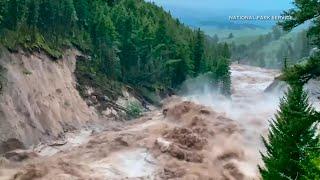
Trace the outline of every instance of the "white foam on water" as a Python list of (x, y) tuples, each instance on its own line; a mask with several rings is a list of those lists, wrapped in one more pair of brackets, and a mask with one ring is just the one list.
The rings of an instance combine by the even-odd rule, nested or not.
[(148, 153), (147, 149), (142, 148), (133, 149), (120, 151), (115, 152), (111, 154), (106, 158), (90, 164), (91, 169), (95, 172), (102, 174), (107, 178), (124, 178), (122, 177), (131, 178), (137, 178), (150, 177), (157, 170), (155, 160), (150, 153)]

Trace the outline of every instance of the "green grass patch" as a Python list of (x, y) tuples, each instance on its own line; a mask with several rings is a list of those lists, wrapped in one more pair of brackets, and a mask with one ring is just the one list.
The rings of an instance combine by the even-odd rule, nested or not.
[(63, 52), (61, 48), (59, 47), (66, 46), (70, 46), (71, 44), (67, 41), (63, 39), (58, 39), (54, 42), (49, 40), (46, 40), (40, 33), (34, 32), (26, 28), (21, 28), (21, 29), (14, 31), (9, 30), (5, 30), (3, 31), (1, 36), (3, 37), (1, 40), (1, 44), (12, 52), (17, 52), (19, 48), (21, 48), (29, 52), (38, 51), (42, 50), (43, 51), (52, 58), (54, 59), (58, 59), (62, 57)]
[(143, 108), (139, 102), (133, 101), (131, 103), (130, 101), (126, 108), (127, 109), (127, 113), (128, 117), (133, 119), (136, 118), (140, 117), (143, 111)]

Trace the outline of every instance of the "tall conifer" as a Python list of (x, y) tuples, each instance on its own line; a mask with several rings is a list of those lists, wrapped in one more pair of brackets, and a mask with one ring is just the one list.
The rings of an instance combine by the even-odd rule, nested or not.
[(303, 86), (299, 84), (294, 84), (291, 88), (281, 100), (279, 110), (272, 122), (269, 134), (268, 139), (262, 139), (267, 150), (266, 154), (262, 155), (265, 166), (264, 168), (259, 167), (262, 177), (265, 180), (311, 179), (315, 179), (316, 175), (319, 171), (312, 162), (310, 155), (313, 154), (318, 146), (319, 137), (315, 137), (315, 131), (314, 124), (319, 122), (319, 117), (313, 108), (308, 104), (308, 96), (303, 90)]

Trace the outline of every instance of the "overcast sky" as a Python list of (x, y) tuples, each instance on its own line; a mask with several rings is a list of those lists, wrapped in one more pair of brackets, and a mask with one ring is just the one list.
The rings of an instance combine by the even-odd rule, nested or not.
[(175, 10), (171, 8), (178, 8), (180, 7), (185, 8), (198, 9), (215, 10), (219, 9), (220, 10), (224, 9), (229, 10), (235, 9), (240, 10), (254, 10), (258, 11), (271, 10), (285, 10), (291, 7), (292, 7), (292, 0), (150, 0), (148, 1), (153, 1), (167, 9), (168, 7), (171, 11)]

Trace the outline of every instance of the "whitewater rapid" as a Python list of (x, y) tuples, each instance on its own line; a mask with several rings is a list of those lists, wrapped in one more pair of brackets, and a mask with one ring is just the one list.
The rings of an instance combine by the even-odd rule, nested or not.
[(279, 101), (283, 94), (282, 92), (265, 93), (265, 90), (274, 80), (280, 73), (280, 71), (271, 69), (267, 69), (256, 67), (236, 64), (232, 64), (231, 67), (232, 94), (230, 99), (219, 95), (215, 90), (210, 88), (204, 82), (204, 88), (200, 91), (190, 92), (186, 95), (186, 99), (193, 101), (197, 103), (211, 107), (215, 111), (222, 113), (227, 117), (238, 122), (242, 128), (244, 135), (243, 142), (247, 147), (246, 151), (252, 159), (251, 165), (261, 164), (261, 160), (260, 151), (264, 153), (264, 146), (262, 142), (261, 136), (267, 136), (268, 132), (269, 123), (278, 109)]
[(231, 68), (232, 84), (232, 98), (226, 98), (207, 86), (209, 82), (203, 81), (199, 82), (203, 87), (200, 91), (190, 92), (182, 97), (172, 97), (164, 100), (163, 107), (146, 113), (141, 118), (127, 122), (120, 123), (101, 132), (85, 131), (79, 134), (70, 134), (66, 140), (53, 146), (46, 144), (23, 153), (31, 153), (36, 157), (30, 157), (20, 163), (5, 162), (0, 165), (0, 179), (10, 179), (14, 177), (30, 179), (35, 178), (48, 180), (52, 179), (95, 179), (99, 180), (110, 179), (219, 179), (259, 180), (260, 176), (257, 165), (261, 163), (261, 156), (258, 151), (264, 152), (264, 147), (261, 141), (261, 136), (267, 136), (269, 121), (277, 110), (280, 94), (270, 94), (263, 92), (280, 72), (277, 71), (248, 66), (233, 64)]

